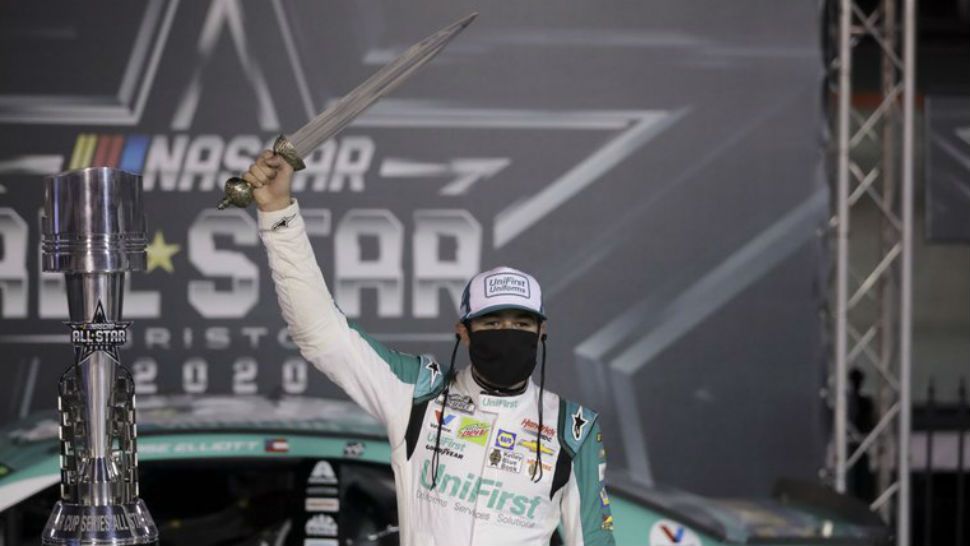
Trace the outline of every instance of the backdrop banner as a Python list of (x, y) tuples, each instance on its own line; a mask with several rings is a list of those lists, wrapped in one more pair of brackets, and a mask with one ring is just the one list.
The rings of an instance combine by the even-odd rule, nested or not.
[(926, 230), (928, 239), (940, 242), (970, 242), (970, 99), (963, 97), (933, 96), (925, 99), (925, 141), (926, 145), (925, 176), (927, 221)]
[(280, 133), (291, 132), (420, 38), (472, 11), (482, 12), (476, 22), (413, 79), (311, 155), (293, 183), (320, 264), (341, 308), (378, 339), (403, 351), (448, 357), (462, 288), (470, 275), (505, 264), (534, 274), (543, 286), (550, 323), (547, 387), (600, 411), (612, 477), (679, 486), (702, 494), (766, 495), (777, 476), (815, 478), (824, 461), (827, 416), (819, 392), (824, 380), (819, 281), (825, 254), (817, 236), (828, 212), (822, 165), (821, 58), (817, 2), (657, 0), (630, 2), (562, 0), (533, 2), (236, 0), (114, 2), (93, 0), (84, 3), (8, 2), (0, 6), (0, 285), (0, 334), (5, 380), (0, 383), (0, 410), (6, 423), (56, 403), (56, 380), (71, 362), (63, 277), (40, 272), (39, 227), (43, 175), (102, 164), (142, 174), (149, 230), (148, 269), (127, 279), (124, 316), (133, 322), (124, 352), (141, 393), (181, 393), (343, 396), (322, 374), (308, 367), (286, 335), (252, 210), (216, 210), (225, 178), (240, 173)]

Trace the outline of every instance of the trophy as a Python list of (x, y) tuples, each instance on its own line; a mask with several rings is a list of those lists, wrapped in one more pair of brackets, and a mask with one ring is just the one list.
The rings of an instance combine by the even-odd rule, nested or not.
[(121, 321), (125, 272), (143, 270), (146, 262), (146, 231), (141, 199), (142, 182), (140, 176), (110, 168), (92, 168), (64, 173), (45, 179), (45, 198), (42, 225), (43, 271), (65, 273), (72, 341), (76, 360), (59, 381), (61, 494), (43, 532), (43, 545), (157, 545), (158, 531), (144, 503), (138, 497), (134, 383), (128, 370), (121, 365), (118, 348), (126, 342), (128, 322)]

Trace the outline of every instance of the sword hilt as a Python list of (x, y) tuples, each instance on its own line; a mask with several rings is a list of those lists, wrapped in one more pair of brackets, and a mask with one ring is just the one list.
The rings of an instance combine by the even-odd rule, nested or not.
[[(240, 177), (230, 177), (224, 185), (224, 197), (217, 206), (220, 211), (231, 206), (242, 208), (248, 207), (254, 200), (251, 186)], [(304, 161), (298, 154), (294, 146), (285, 135), (279, 135), (274, 143), (273, 148), (274, 153), (278, 155), (292, 167), (295, 172), (306, 168)]]
[(304, 161), (298, 154), (296, 149), (289, 139), (284, 135), (279, 135), (274, 143), (273, 148), (274, 153), (280, 156), (293, 168), (294, 172), (302, 170), (306, 168)]

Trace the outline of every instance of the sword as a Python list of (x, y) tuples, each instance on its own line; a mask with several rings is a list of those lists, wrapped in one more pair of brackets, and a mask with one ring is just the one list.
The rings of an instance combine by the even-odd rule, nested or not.
[[(337, 134), (355, 118), (381, 98), (395, 89), (435, 56), (459, 33), (467, 27), (477, 16), (477, 12), (465, 17), (429, 36), (411, 47), (397, 58), (385, 66), (356, 88), (289, 136), (279, 135), (272, 149), (297, 171), (305, 168), (304, 158), (329, 138)], [(217, 205), (220, 210), (231, 205), (244, 208), (253, 202), (252, 188), (240, 177), (232, 177), (225, 183), (223, 200)]]

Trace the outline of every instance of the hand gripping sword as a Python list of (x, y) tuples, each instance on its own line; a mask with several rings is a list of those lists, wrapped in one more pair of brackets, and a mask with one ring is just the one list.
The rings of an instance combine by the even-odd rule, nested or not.
[[(279, 155), (297, 171), (305, 168), (304, 158), (329, 138), (337, 134), (367, 108), (399, 86), (443, 49), (452, 39), (472, 22), (478, 14), (472, 13), (415, 44), (393, 61), (385, 66), (356, 88), (290, 136), (280, 135), (274, 143), (273, 152)], [(219, 210), (231, 205), (244, 208), (253, 202), (252, 188), (240, 177), (231, 177), (225, 184), (224, 197), (218, 205)]]

